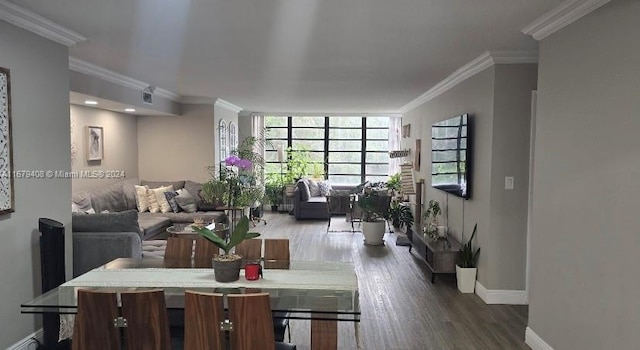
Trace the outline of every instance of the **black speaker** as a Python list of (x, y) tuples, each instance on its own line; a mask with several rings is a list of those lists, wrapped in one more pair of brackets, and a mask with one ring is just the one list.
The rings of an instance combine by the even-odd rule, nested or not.
[[(57, 221), (45, 218), (39, 218), (40, 243), (41, 277), (43, 294), (59, 286), (65, 282), (65, 265), (64, 232), (64, 225)], [(59, 314), (53, 313), (45, 313), (43, 316), (43, 344), (37, 349), (69, 349), (69, 342), (64, 342), (58, 343), (59, 323)]]
[(65, 282), (65, 263), (64, 234), (64, 225), (57, 221), (45, 218), (39, 218), (40, 244), (41, 271), (42, 285), (42, 292), (43, 294), (50, 290), (55, 288)]

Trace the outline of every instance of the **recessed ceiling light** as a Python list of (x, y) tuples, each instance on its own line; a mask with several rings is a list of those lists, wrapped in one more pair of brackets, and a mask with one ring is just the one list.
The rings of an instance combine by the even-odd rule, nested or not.
[(136, 110), (132, 108), (127, 108), (126, 107), (125, 112), (135, 112)]
[(91, 100), (85, 100), (84, 103), (88, 105), (97, 105), (98, 103), (97, 101)]

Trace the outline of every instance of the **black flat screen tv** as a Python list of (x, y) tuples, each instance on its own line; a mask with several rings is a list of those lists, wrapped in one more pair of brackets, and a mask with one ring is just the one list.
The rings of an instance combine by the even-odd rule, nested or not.
[(458, 116), (432, 124), (432, 130), (431, 147), (432, 151), (431, 156), (431, 181), (432, 187), (466, 199), (470, 198), (472, 181), (471, 181), (472, 129), (472, 117), (468, 114), (463, 114)]

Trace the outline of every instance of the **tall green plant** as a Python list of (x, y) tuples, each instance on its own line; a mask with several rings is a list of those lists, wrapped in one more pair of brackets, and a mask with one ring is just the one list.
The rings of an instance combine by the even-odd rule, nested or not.
[(411, 207), (407, 205), (403, 205), (399, 203), (395, 203), (391, 205), (389, 212), (389, 216), (391, 220), (394, 227), (401, 228), (405, 226), (410, 230), (414, 222), (414, 217), (411, 211)]
[(387, 188), (391, 190), (393, 190), (397, 192), (400, 191), (401, 187), (401, 177), (400, 173), (393, 174), (395, 175), (390, 176), (386, 183)]
[(476, 234), (477, 230), (477, 222), (474, 226), (473, 232), (470, 238), (467, 243), (463, 244), (459, 251), (459, 266), (463, 268), (475, 268), (477, 265), (477, 261), (479, 257), (480, 250), (479, 246), (474, 252), (472, 245), (472, 241)]

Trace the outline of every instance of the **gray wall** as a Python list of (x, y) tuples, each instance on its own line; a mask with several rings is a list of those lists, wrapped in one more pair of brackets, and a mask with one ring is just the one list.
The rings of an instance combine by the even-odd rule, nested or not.
[[(531, 95), (537, 84), (537, 64), (502, 64), (495, 66), (494, 105), (494, 114), (491, 152), (490, 241), (487, 251), (489, 260), (485, 287), (492, 289), (507, 289), (524, 290), (526, 286), (526, 251), (526, 238), (528, 210), (530, 145)], [(514, 190), (505, 190), (505, 176), (514, 176)]]
[(214, 133), (217, 133), (217, 126), (214, 122), (214, 109), (212, 104), (192, 104), (183, 106), (183, 115), (178, 117), (156, 116), (138, 116), (138, 172), (140, 180), (181, 180), (188, 179), (200, 182), (210, 179), (206, 167), (214, 164)]
[[(420, 106), (404, 114), (402, 124), (411, 124), (411, 137), (403, 139), (403, 147), (410, 148), (415, 154), (415, 139), (422, 139), (421, 171), (415, 175), (417, 179), (425, 179), (425, 203), (432, 199), (438, 200), (445, 211), (441, 220), (449, 226), (450, 233), (460, 241), (463, 231), (465, 242), (473, 230), (474, 223), (478, 224), (477, 243), (482, 249), (478, 265), (478, 280), (488, 289), (525, 290), (526, 229), (529, 157), (529, 139), (528, 135), (531, 105), (531, 92), (536, 87), (536, 65), (525, 64), (521, 65), (496, 65), (485, 70)], [(431, 142), (431, 124), (464, 113), (470, 113), (474, 118), (472, 198), (466, 201), (450, 195), (430, 187)], [(516, 176), (516, 190), (504, 191), (504, 179), (505, 175)]]
[[(0, 66), (10, 69), (12, 96), (13, 165), (15, 170), (70, 170), (69, 89), (68, 48), (0, 21)], [(18, 305), (40, 294), (40, 276), (38, 218), (45, 217), (57, 220), (66, 225), (66, 260), (67, 276), (71, 277), (71, 234), (70, 230), (71, 212), (70, 202), (72, 182), (68, 179), (16, 179), (14, 185), (15, 213), (0, 215), (0, 280), (4, 282), (0, 290), (0, 348), (6, 348), (32, 332), (39, 327), (34, 316), (20, 314)]]
[[(117, 176), (123, 171), (127, 179), (138, 178), (138, 146), (137, 117), (130, 115), (76, 105), (71, 105), (70, 112), (73, 128), (71, 139), (77, 149), (77, 157), (72, 162), (72, 171), (85, 171), (102, 170), (113, 171), (114, 178), (77, 178), (72, 181), (73, 192), (106, 187), (107, 185), (124, 179)], [(98, 126), (103, 127), (104, 147), (104, 156), (101, 162), (87, 162), (86, 157), (86, 126)]]
[(541, 42), (536, 136), (531, 253), (529, 327), (555, 349), (638, 349), (638, 331), (640, 327), (640, 304), (637, 299), (640, 288), (640, 271), (635, 265), (640, 245), (638, 202), (640, 171), (640, 70), (640, 40), (638, 26), (640, 15), (640, 1), (620, 0), (611, 2)]

